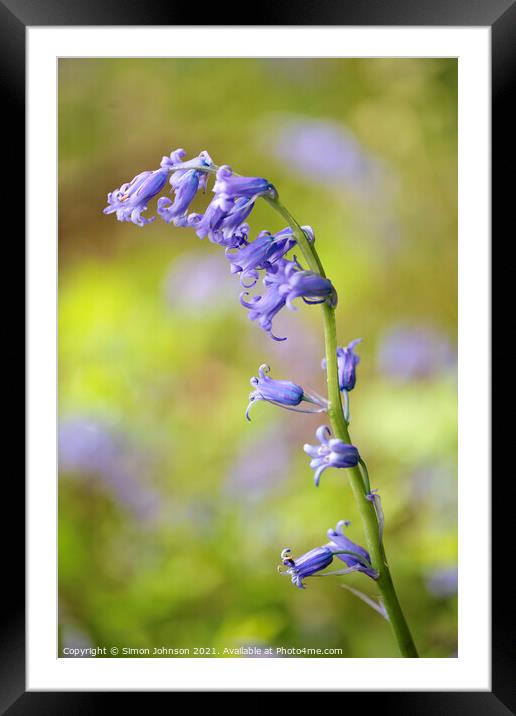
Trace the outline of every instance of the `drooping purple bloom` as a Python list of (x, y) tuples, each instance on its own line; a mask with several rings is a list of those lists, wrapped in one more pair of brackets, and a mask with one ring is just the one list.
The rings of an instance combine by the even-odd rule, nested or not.
[(247, 300), (248, 292), (243, 292), (239, 300), (243, 306), (249, 309), (249, 320), (256, 320), (263, 329), (275, 340), (286, 340), (272, 335), (272, 321), (274, 317), (285, 305), (292, 310), (296, 310), (292, 303), (295, 298), (300, 297), (308, 304), (327, 302), (334, 307), (338, 299), (334, 288), (329, 280), (311, 271), (302, 270), (297, 262), (284, 259), (279, 259), (267, 269), (263, 282), (267, 289), (264, 295), (255, 296)]
[(256, 199), (263, 194), (273, 195), (274, 189), (266, 179), (235, 176), (230, 168), (226, 166), (222, 166), (217, 170), (215, 183), (213, 189), (215, 195), (204, 214), (191, 214), (188, 218), (188, 225), (192, 227), (200, 238), (207, 236), (214, 243), (233, 248), (240, 246), (244, 242), (246, 231), (242, 229), (245, 220), (252, 211)]
[[(356, 381), (356, 367), (360, 361), (360, 357), (354, 353), (353, 348), (363, 339), (355, 339), (346, 347), (337, 347), (337, 357), (339, 384), (339, 390), (351, 391), (355, 387)], [(326, 369), (327, 363), (325, 358), (322, 359), (322, 368)]]
[(169, 171), (176, 172), (178, 171), (183, 172), (191, 169), (195, 169), (201, 173), (200, 182), (200, 187), (205, 191), (208, 176), (208, 172), (202, 170), (206, 168), (215, 166), (209, 154), (206, 150), (201, 151), (197, 157), (187, 161), (183, 161), (186, 154), (185, 149), (177, 149), (168, 156), (163, 157), (161, 163), (161, 167)]
[(289, 548), (283, 550), (281, 554), (282, 563), (287, 567), (286, 571), (281, 573), (290, 575), (292, 583), (299, 588), (304, 589), (303, 579), (323, 570), (331, 564), (333, 560), (333, 551), (328, 547), (323, 546), (311, 550), (296, 560), (293, 559)]
[(163, 168), (174, 171), (178, 165), (186, 163), (183, 161), (186, 154), (185, 150), (183, 148), (179, 148), (171, 152), (169, 156), (163, 156), (160, 165)]
[(163, 157), (162, 167), (169, 169), (173, 172), (169, 182), (175, 195), (173, 203), (168, 197), (163, 197), (158, 200), (158, 212), (162, 219), (169, 223), (173, 221), (176, 226), (188, 226), (187, 212), (199, 189), (206, 190), (208, 173), (199, 168), (214, 166), (211, 158), (206, 151), (201, 152), (198, 157), (186, 162), (182, 161), (185, 151), (181, 149), (171, 153), (170, 157)]
[(175, 192), (175, 198), (173, 202), (167, 197), (161, 197), (158, 201), (158, 213), (162, 219), (168, 223), (173, 221), (176, 226), (185, 226), (187, 222), (186, 213), (190, 205), (197, 193), (199, 186), (199, 173), (194, 170), (189, 170), (185, 172), (176, 172), (172, 177), (170, 182)]
[(245, 243), (249, 229), (249, 225), (244, 223), (254, 207), (254, 200), (243, 197), (236, 200), (228, 213), (222, 222), (218, 231), (214, 232), (210, 239), (214, 243), (231, 248), (235, 248)]
[(188, 225), (194, 229), (200, 239), (208, 236), (212, 238), (220, 231), (224, 221), (227, 217), (234, 205), (233, 201), (222, 195), (214, 197), (208, 206), (204, 214), (193, 213), (188, 216)]
[[(379, 574), (371, 567), (371, 561), (369, 553), (362, 547), (352, 542), (344, 533), (344, 527), (350, 525), (348, 521), (342, 520), (337, 525), (335, 530), (329, 529), (327, 534), (330, 541), (326, 546), (334, 552), (343, 550), (347, 553), (335, 554), (341, 560), (353, 571), (363, 572), (375, 580)], [(347, 552), (355, 553), (349, 555)]]
[[(271, 266), (276, 261), (280, 259), (295, 246), (296, 242), (291, 229), (288, 227), (274, 235), (267, 231), (262, 231), (255, 240), (240, 248), (233, 253), (227, 248), (226, 255), (230, 262), (232, 274), (241, 273), (240, 282), (246, 289), (254, 286), (259, 276), (258, 271)], [(251, 283), (245, 283), (248, 279)]]
[(316, 432), (316, 436), (321, 443), (318, 447), (307, 444), (304, 445), (304, 451), (313, 458), (310, 463), (310, 467), (315, 470), (314, 482), (317, 487), (322, 474), (328, 467), (343, 468), (347, 468), (356, 466), (360, 460), (360, 456), (356, 447), (345, 443), (341, 440), (336, 438), (330, 439), (331, 431), (327, 426), (323, 425), (318, 428)]
[(123, 184), (120, 188), (108, 193), (108, 206), (104, 208), (103, 213), (108, 214), (116, 212), (117, 220), (131, 222), (141, 227), (155, 220), (155, 217), (147, 218), (141, 216), (142, 212), (146, 210), (148, 201), (158, 194), (165, 185), (168, 174), (166, 167), (155, 171), (145, 171), (134, 177), (131, 182)]
[(276, 193), (272, 184), (263, 178), (257, 177), (248, 177), (238, 176), (234, 174), (229, 166), (223, 165), (217, 170), (216, 179), (213, 190), (216, 196), (223, 195), (230, 199), (247, 198), (251, 198), (255, 199), (259, 196), (266, 194), (274, 197)]
[(296, 406), (300, 404), (304, 398), (304, 391), (302, 387), (290, 381), (272, 379), (266, 374), (270, 372), (270, 367), (264, 364), (259, 367), (259, 377), (253, 377), (250, 381), (255, 390), (250, 393), (249, 399), (250, 401), (246, 411), (246, 417), (250, 421), (249, 412), (253, 404), (259, 400), (267, 401), (280, 406)]
[(258, 322), (262, 329), (270, 335), (273, 340), (278, 341), (286, 340), (286, 338), (279, 338), (272, 333), (272, 320), (285, 305), (286, 298), (284, 293), (280, 292), (277, 286), (271, 286), (263, 295), (250, 297), (247, 301), (244, 297), (248, 295), (248, 291), (241, 293), (240, 300), (241, 305), (250, 310), (248, 316), (250, 320)]

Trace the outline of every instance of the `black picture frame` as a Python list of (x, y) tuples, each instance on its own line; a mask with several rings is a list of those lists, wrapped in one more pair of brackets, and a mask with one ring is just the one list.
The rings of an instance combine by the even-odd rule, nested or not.
[[(515, 152), (513, 103), (516, 99), (512, 80), (516, 75), (516, 0), (348, 0), (337, 4), (336, 0), (300, 1), (254, 7), (259, 16), (240, 21), (242, 6), (225, 6), (225, 15), (239, 21), (220, 23), (220, 7), (215, 4), (202, 8), (203, 25), (249, 25), (472, 26), (491, 27), (492, 36), (492, 235), (500, 234), (505, 223), (510, 227), (509, 214), (513, 205), (514, 182), (505, 182), (503, 168), (508, 165), (514, 167)], [(0, 0), (0, 85), (3, 98), (3, 118), (8, 128), (3, 132), (4, 197), (8, 197), (9, 211), (17, 213), (15, 228), (8, 234), (17, 261), (23, 264), (23, 217), (17, 196), (24, 185), (25, 65), (25, 31), (28, 26), (163, 25), (184, 26), (197, 24), (201, 7), (139, 0)], [(510, 498), (511, 476), (503, 485), (494, 483), (492, 531), (493, 558), (492, 625), (492, 691), (402, 692), (346, 692), (344, 707), (349, 708), (349, 698), (373, 708), (397, 715), (456, 714), (501, 716), (516, 711), (516, 697), (512, 599), (507, 584), (507, 546), (513, 543), (506, 526), (514, 520), (509, 511), (514, 503)], [(113, 699), (128, 695), (134, 708), (151, 694), (131, 693), (25, 692), (25, 589), (24, 486), (21, 471), (18, 467), (4, 478), (4, 511), (14, 518), (9, 528), (4, 518), (4, 608), (2, 612), (0, 643), (0, 710), (8, 715), (94, 713), (106, 705), (112, 709)], [(493, 305), (506, 305), (509, 284), (500, 281), (493, 292)], [(13, 405), (20, 402), (20, 382), (13, 380), (12, 397)], [(463, 600), (474, 599), (474, 595), (462, 595)], [(493, 410), (497, 393), (493, 389)]]

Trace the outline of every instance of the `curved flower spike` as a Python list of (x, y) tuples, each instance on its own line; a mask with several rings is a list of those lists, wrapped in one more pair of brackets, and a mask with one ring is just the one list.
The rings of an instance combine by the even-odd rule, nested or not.
[[(270, 369), (268, 365), (264, 364), (259, 367), (259, 377), (254, 377), (250, 379), (251, 385), (256, 389), (248, 395), (250, 401), (246, 411), (246, 418), (250, 420), (249, 413), (251, 408), (257, 400), (262, 400), (284, 408), (301, 412), (321, 412), (327, 408), (319, 398), (305, 393), (302, 387), (290, 381), (278, 380), (273, 379), (268, 376)], [(311, 410), (305, 410), (296, 407), (303, 401), (320, 406)]]
[(142, 212), (146, 210), (148, 201), (161, 191), (167, 181), (168, 169), (162, 168), (155, 171), (145, 171), (134, 177), (129, 183), (125, 183), (119, 188), (108, 194), (108, 206), (104, 208), (103, 213), (108, 214), (116, 212), (117, 220), (131, 222), (139, 226), (143, 226), (154, 221), (155, 217), (149, 219), (141, 216)]
[[(339, 383), (339, 387), (340, 391), (350, 391), (355, 387), (356, 381), (356, 367), (360, 361), (360, 357), (353, 352), (353, 348), (363, 340), (361, 338), (353, 340), (347, 347), (337, 347), (337, 356)], [(322, 368), (326, 369), (327, 362), (325, 358), (322, 359)]]
[(305, 587), (302, 580), (307, 577), (311, 576), (324, 569), (332, 563), (334, 554), (331, 549), (327, 547), (318, 547), (313, 549), (296, 560), (291, 556), (291, 550), (288, 548), (282, 551), (281, 556), (282, 562), (287, 568), (282, 574), (290, 575), (292, 583), (303, 590)]
[(352, 542), (344, 533), (344, 528), (350, 525), (349, 521), (342, 520), (337, 525), (335, 530), (329, 528), (327, 535), (330, 541), (326, 546), (333, 551), (335, 555), (354, 571), (359, 571), (364, 573), (375, 580), (379, 574), (372, 568), (370, 555), (363, 547)]
[(336, 438), (330, 439), (331, 432), (328, 427), (323, 425), (318, 428), (316, 435), (321, 444), (317, 446), (305, 444), (303, 450), (313, 458), (310, 463), (310, 467), (315, 470), (314, 480), (316, 487), (319, 485), (320, 478), (323, 472), (329, 467), (342, 468), (347, 468), (356, 466), (360, 460), (360, 456), (357, 448)]

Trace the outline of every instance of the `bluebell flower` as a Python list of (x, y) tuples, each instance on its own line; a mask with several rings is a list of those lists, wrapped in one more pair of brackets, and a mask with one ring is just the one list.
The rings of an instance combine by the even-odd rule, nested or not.
[[(226, 255), (231, 264), (231, 273), (241, 273), (240, 282), (246, 289), (254, 286), (259, 276), (258, 271), (272, 265), (276, 261), (283, 257), (296, 243), (291, 228), (287, 228), (274, 235), (267, 231), (262, 231), (255, 240), (238, 249), (233, 253), (230, 249), (226, 249)], [(249, 279), (251, 283), (244, 283)]]
[(256, 199), (259, 196), (267, 194), (274, 197), (276, 193), (272, 184), (263, 178), (257, 177), (248, 177), (238, 176), (234, 174), (229, 166), (223, 165), (217, 170), (216, 179), (213, 190), (216, 195), (223, 195), (228, 198), (232, 199), (236, 199), (244, 197)]
[[(306, 393), (302, 387), (290, 381), (272, 379), (266, 374), (271, 371), (268, 365), (264, 364), (259, 367), (259, 377), (253, 377), (250, 381), (255, 390), (250, 393), (249, 398), (250, 401), (246, 411), (246, 416), (249, 421), (249, 413), (252, 406), (256, 401), (261, 400), (271, 403), (275, 405), (300, 412), (321, 412), (327, 408), (327, 406), (320, 397)], [(304, 410), (298, 407), (302, 401), (313, 404), (315, 408), (308, 410)]]
[(203, 151), (196, 158), (186, 162), (182, 161), (185, 154), (184, 150), (178, 149), (168, 157), (163, 157), (161, 164), (162, 168), (171, 170), (173, 172), (169, 182), (175, 195), (173, 203), (168, 197), (163, 197), (158, 200), (158, 214), (169, 224), (172, 220), (176, 226), (187, 226), (187, 212), (199, 189), (205, 190), (208, 174), (198, 168), (213, 166), (213, 162), (207, 152)]
[[(341, 347), (337, 348), (338, 377), (339, 377), (339, 389), (342, 391), (350, 391), (355, 387), (356, 381), (356, 367), (360, 361), (360, 357), (354, 353), (353, 348), (363, 339), (355, 339), (346, 347)], [(324, 357), (322, 363), (323, 369), (326, 369), (327, 363)]]
[[(328, 530), (327, 534), (330, 541), (326, 546), (333, 551), (335, 555), (347, 565), (350, 571), (357, 571), (362, 572), (374, 579), (378, 578), (378, 573), (371, 566), (371, 559), (369, 554), (366, 549), (352, 542), (344, 533), (343, 528), (349, 526), (349, 522), (345, 520), (341, 520), (337, 525), (335, 530), (332, 529)], [(345, 553), (336, 553), (341, 551)]]
[[(188, 218), (188, 225), (192, 227), (200, 238), (207, 236), (212, 242), (232, 248), (242, 245), (242, 224), (252, 211), (256, 198), (264, 194), (273, 194), (273, 187), (266, 179), (235, 176), (230, 168), (226, 166), (222, 166), (217, 170), (215, 183), (213, 189), (215, 195), (203, 215), (199, 214), (191, 214)], [(188, 163), (180, 165), (186, 167)]]
[(292, 273), (289, 279), (289, 289), (286, 301), (286, 305), (292, 310), (295, 310), (291, 303), (295, 298), (302, 297), (303, 301), (308, 304), (316, 304), (326, 302), (334, 308), (337, 304), (337, 294), (330, 280), (313, 271), (305, 270), (300, 270)]
[(281, 406), (298, 406), (302, 401), (304, 397), (304, 391), (302, 387), (290, 381), (272, 379), (266, 374), (270, 372), (270, 367), (264, 363), (259, 369), (259, 377), (254, 377), (249, 381), (255, 390), (250, 393), (249, 399), (250, 401), (246, 411), (246, 416), (249, 421), (249, 414), (250, 409), (257, 400), (263, 400)]
[(175, 192), (175, 197), (173, 202), (167, 197), (161, 197), (158, 201), (158, 213), (165, 222), (170, 223), (172, 220), (176, 226), (186, 226), (187, 222), (186, 212), (197, 193), (199, 186), (199, 172), (193, 170), (189, 170), (184, 172), (176, 172), (171, 178), (170, 182)]
[(249, 320), (256, 320), (263, 329), (275, 340), (286, 340), (272, 335), (272, 321), (275, 316), (285, 305), (292, 310), (296, 310), (292, 303), (295, 298), (300, 297), (307, 303), (320, 303), (326, 301), (332, 306), (336, 306), (337, 298), (335, 289), (329, 280), (313, 272), (302, 270), (297, 262), (284, 259), (279, 259), (267, 269), (263, 282), (267, 289), (265, 294), (246, 299), (245, 297), (249, 295), (247, 291), (241, 294), (240, 301), (243, 306), (249, 309)]
[(285, 305), (286, 295), (282, 293), (274, 286), (269, 288), (265, 294), (252, 297), (246, 300), (247, 290), (240, 295), (240, 304), (249, 310), (248, 318), (253, 321), (256, 320), (263, 330), (268, 333), (273, 340), (280, 341), (286, 340), (286, 338), (279, 338), (272, 333), (272, 320)]
[(186, 154), (185, 150), (183, 148), (179, 148), (171, 152), (169, 156), (163, 156), (161, 161), (160, 166), (168, 170), (174, 170), (179, 165), (184, 163), (183, 161)]
[(106, 215), (116, 212), (118, 221), (132, 222), (138, 226), (142, 226), (155, 220), (155, 216), (149, 219), (141, 216), (141, 213), (147, 209), (147, 203), (162, 190), (167, 180), (168, 171), (165, 167), (155, 171), (145, 171), (134, 177), (131, 182), (123, 184), (120, 188), (108, 193), (108, 206), (103, 210)]
[(299, 588), (304, 589), (305, 587), (302, 580), (319, 572), (327, 567), (332, 563), (334, 555), (332, 549), (325, 547), (318, 547), (311, 550), (294, 561), (291, 555), (291, 551), (288, 547), (282, 551), (281, 556), (283, 565), (288, 569), (281, 573), (290, 575), (292, 582)]
[(214, 197), (208, 206), (204, 214), (193, 213), (188, 216), (188, 225), (193, 228), (201, 239), (208, 236), (213, 240), (217, 233), (220, 231), (224, 221), (228, 216), (234, 206), (234, 202), (224, 195), (220, 195)]
[(316, 436), (321, 443), (318, 447), (307, 444), (304, 445), (304, 451), (313, 458), (310, 463), (310, 467), (315, 470), (314, 480), (317, 487), (322, 474), (328, 467), (343, 468), (347, 468), (356, 466), (360, 460), (360, 456), (356, 447), (345, 443), (341, 440), (336, 438), (330, 439), (331, 431), (327, 426), (323, 425), (318, 428), (316, 432)]
[(183, 161), (186, 154), (185, 149), (177, 149), (168, 156), (164, 156), (161, 161), (161, 167), (173, 172), (180, 171), (184, 171), (192, 169), (198, 170), (202, 174), (201, 181), (201, 188), (205, 189), (208, 176), (208, 173), (202, 169), (215, 166), (208, 152), (204, 150), (196, 157), (187, 161)]
[(220, 229), (210, 236), (210, 240), (220, 245), (232, 248), (236, 248), (244, 243), (249, 231), (249, 225), (244, 222), (254, 208), (255, 200), (242, 197), (236, 200), (224, 219), (220, 225)]

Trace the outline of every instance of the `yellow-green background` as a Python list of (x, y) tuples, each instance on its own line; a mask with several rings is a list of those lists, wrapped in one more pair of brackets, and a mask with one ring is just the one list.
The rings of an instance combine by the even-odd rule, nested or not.
[[(363, 336), (357, 386), (352, 395), (352, 437), (368, 463), (372, 485), (381, 492), (386, 519), (385, 540), (395, 581), (422, 656), (449, 657), (456, 652), (456, 594), (436, 596), (427, 586), (431, 573), (456, 566), (456, 377), (452, 368), (405, 380), (386, 374), (377, 358), (383, 335), (397, 324), (430, 327), (456, 348), (456, 61), (439, 59), (280, 60), (230, 59), (66, 59), (59, 62), (59, 367), (60, 455), (59, 512), (60, 646), (205, 647), (269, 646), (339, 648), (346, 657), (388, 657), (398, 655), (387, 622), (339, 584), (346, 583), (374, 596), (374, 583), (363, 575), (309, 580), (304, 592), (276, 573), (280, 550), (288, 545), (298, 555), (325, 542), (325, 531), (344, 518), (352, 520), (349, 536), (361, 543), (361, 527), (344, 471), (327, 470), (317, 491), (302, 444), (312, 442), (321, 417), (296, 415), (263, 403), (254, 408), (252, 424), (244, 420), (250, 378), (264, 361), (271, 365), (273, 377), (287, 378), (322, 392), (322, 326), (319, 308), (302, 305), (277, 319), (277, 332), (289, 340), (275, 345), (248, 317), (238, 301), (238, 279), (231, 276), (222, 249), (159, 220), (143, 229), (102, 213), (107, 193), (141, 171), (158, 167), (162, 155), (183, 146), (191, 157), (206, 148), (217, 164), (229, 164), (239, 173), (268, 177), (299, 222), (314, 226), (320, 256), (339, 293), (338, 324), (340, 345)], [(315, 178), (278, 158), (278, 132), (293, 120), (328, 122), (354, 138), (355, 150), (380, 172), (374, 182)], [(284, 228), (268, 206), (259, 202), (250, 220), (253, 231)], [(208, 199), (201, 197), (194, 206), (201, 211)]]

